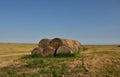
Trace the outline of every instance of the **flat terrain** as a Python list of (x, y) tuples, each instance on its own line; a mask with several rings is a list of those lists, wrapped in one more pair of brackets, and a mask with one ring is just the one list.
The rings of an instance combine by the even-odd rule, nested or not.
[(26, 55), (30, 54), (30, 51), (38, 45), (35, 44), (19, 44), (11, 43), (13, 44), (9, 43), (5, 44), (7, 43), (0, 43), (0, 63), (6, 61), (14, 60), (15, 59), (24, 55)]
[(36, 55), (31, 56), (29, 52), (38, 45), (34, 44), (13, 44), (9, 43), (5, 44), (6, 43), (1, 43), (0, 46), (0, 77), (120, 77), (120, 47), (119, 47), (115, 45), (85, 45), (86, 49), (80, 51), (80, 53), (75, 54), (71, 56), (72, 55), (63, 55), (56, 57), (49, 56), (47, 57), (40, 57)]

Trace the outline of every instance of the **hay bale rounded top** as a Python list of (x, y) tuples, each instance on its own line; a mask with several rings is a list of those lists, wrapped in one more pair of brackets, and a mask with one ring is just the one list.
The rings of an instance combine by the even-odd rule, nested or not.
[[(53, 39), (44, 39), (40, 40), (40, 41), (37, 48), (32, 51), (32, 55), (33, 53), (36, 54), (34, 53), (38, 54), (38, 53), (45, 56), (52, 55), (54, 56), (60, 53), (72, 53), (79, 52), (80, 49), (82, 45), (81, 45), (79, 41), (74, 41), (76, 40), (67, 39), (55, 38)], [(38, 48), (43, 48), (41, 53), (41, 50)]]
[(40, 40), (40, 41), (38, 45), (40, 47), (45, 47), (49, 45), (50, 41), (50, 39), (44, 39)]
[(50, 41), (50, 45), (56, 49), (60, 47), (62, 44), (63, 46), (63, 40), (60, 38), (55, 38)]

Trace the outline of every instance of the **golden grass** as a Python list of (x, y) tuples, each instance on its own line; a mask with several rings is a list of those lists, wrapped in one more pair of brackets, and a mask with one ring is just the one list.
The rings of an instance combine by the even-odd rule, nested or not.
[[(20, 65), (22, 65), (23, 62), (23, 65), (25, 60), (25, 65), (19, 67), (21, 67), (22, 68), (17, 71), (24, 72), (26, 72), (23, 70), (28, 69), (32, 69), (27, 71), (30, 75), (31, 76), (35, 74), (30, 72), (33, 70), (38, 70), (41, 71), (36, 74), (40, 75), (39, 74), (43, 76), (45, 72), (47, 76), (49, 76), (51, 70), (50, 69), (51, 66), (53, 70), (53, 73), (56, 72), (58, 73), (58, 76), (61, 68), (55, 68), (58, 67), (62, 67), (62, 65), (67, 65), (65, 66), (63, 67), (66, 69), (62, 69), (64, 70), (65, 77), (75, 77), (77, 73), (84, 77), (119, 77), (120, 75), (119, 73), (120, 69), (120, 47), (119, 47), (115, 45), (86, 45), (85, 47), (89, 49), (80, 52), (80, 54), (81, 56), (77, 58), (53, 58), (55, 57), (50, 58), (46, 58), (44, 57), (36, 59), (33, 58), (29, 59), (23, 59), (22, 63), (17, 64)], [(30, 51), (36, 47), (38, 46), (35, 44), (2, 44), (1, 42), (0, 47), (0, 63), (1, 69), (4, 66), (8, 66), (8, 69), (14, 70), (9, 65), (13, 64), (13, 67), (15, 67), (14, 71), (18, 69), (18, 67), (14, 65), (16, 62), (20, 62), (18, 61), (13, 61), (25, 55), (27, 55), (31, 53)], [(50, 71), (45, 71), (47, 70), (45, 69), (50, 70)], [(3, 72), (4, 75), (4, 71), (0, 71)], [(68, 67), (70, 68), (65, 68), (67, 67), (66, 66)], [(69, 74), (70, 72), (71, 74), (71, 75)], [(27, 67), (26, 65), (27, 62)], [(40, 66), (41, 63), (41, 68)], [(22, 75), (21, 73), (20, 75)]]
[(12, 59), (17, 59), (17, 58), (22, 56), (25, 55), (32, 53), (30, 51), (38, 45), (34, 44), (23, 44), (9, 43), (0, 43), (0, 62), (6, 61), (7, 60), (8, 61)]

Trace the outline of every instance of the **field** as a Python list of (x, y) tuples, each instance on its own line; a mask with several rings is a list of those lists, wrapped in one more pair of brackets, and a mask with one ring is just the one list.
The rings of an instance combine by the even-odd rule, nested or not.
[(80, 51), (80, 53), (76, 53), (72, 55), (68, 54), (64, 55), (59, 55), (56, 57), (50, 56), (46, 57), (42, 57), (37, 55), (30, 55), (31, 52), (30, 51), (38, 45), (34, 44), (24, 44), (4, 43), (0, 43), (0, 77), (120, 77), (120, 47), (119, 47), (116, 45), (85, 45), (86, 49)]

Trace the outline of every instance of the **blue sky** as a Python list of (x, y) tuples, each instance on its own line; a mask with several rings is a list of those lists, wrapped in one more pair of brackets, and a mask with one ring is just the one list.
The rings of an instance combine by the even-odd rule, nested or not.
[(45, 38), (52, 38), (57, 37), (66, 38), (70, 38), (75, 40), (79, 40), (82, 44), (120, 44), (120, 1), (118, 0), (0, 0), (0, 42), (9, 42), (28, 43), (38, 43), (40, 39)]

